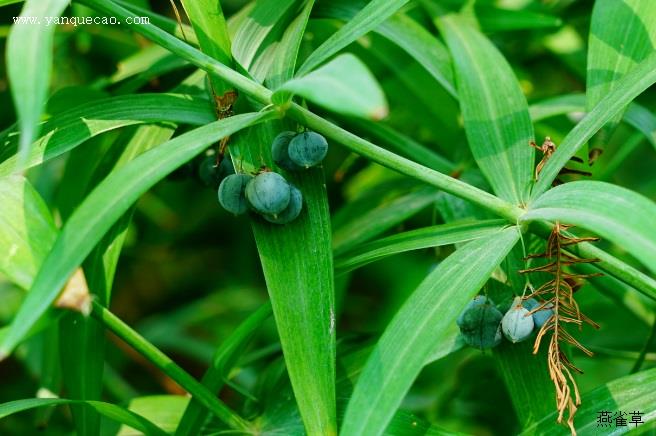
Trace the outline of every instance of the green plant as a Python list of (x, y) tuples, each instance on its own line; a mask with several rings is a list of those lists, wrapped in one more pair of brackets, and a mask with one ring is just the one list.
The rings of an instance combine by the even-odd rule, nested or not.
[[(0, 0), (7, 81), (0, 75), (2, 105), (0, 145), (0, 299), (0, 360), (14, 362), (0, 396), (0, 433), (29, 434), (35, 421), (53, 433), (126, 434), (131, 428), (146, 434), (214, 434), (407, 435), (434, 433), (594, 433), (599, 410), (643, 412), (644, 426), (652, 425), (656, 410), (653, 341), (656, 322), (656, 188), (651, 177), (656, 141), (652, 84), (656, 83), (656, 2), (649, 0), (596, 0), (593, 10), (582, 2), (503, 2), (444, 0), (258, 0), (251, 3), (183, 0), (176, 19), (169, 2), (106, 0)], [(534, 347), (499, 340), (500, 311), (522, 297), (539, 305), (515, 310), (515, 322), (529, 323), (544, 314)], [(123, 27), (42, 25), (61, 15), (82, 17), (149, 18), (150, 22)], [(584, 328), (576, 337), (563, 326), (588, 323), (579, 306), (604, 320), (604, 342)], [(245, 213), (247, 200), (260, 213), (229, 221), (216, 205), (217, 188), (220, 202), (230, 213)], [(12, 22), (18, 14), (43, 20), (41, 26)], [(486, 414), (486, 404), (504, 407), (504, 419)], [(475, 406), (466, 413), (449, 406), (454, 398)], [(187, 183), (184, 169), (210, 187)], [(462, 346), (467, 343), (484, 349), (499, 345), (484, 354)], [(485, 337), (460, 334), (458, 324)], [(70, 408), (71, 414), (51, 412), (59, 404)], [(578, 378), (573, 359), (589, 373)], [(165, 180), (178, 170), (181, 182)], [(547, 138), (537, 155), (536, 139)], [(490, 390), (475, 384), (490, 379)], [(479, 371), (487, 377), (461, 376)]]

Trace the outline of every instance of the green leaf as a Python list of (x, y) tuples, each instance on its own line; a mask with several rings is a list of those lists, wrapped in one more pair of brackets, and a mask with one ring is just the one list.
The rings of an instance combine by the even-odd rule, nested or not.
[(542, 169), (540, 176), (532, 191), (532, 199), (537, 198), (548, 189), (560, 171), (574, 154), (600, 129), (617, 114), (621, 112), (631, 101), (656, 81), (656, 52), (644, 60), (623, 77), (616, 82), (614, 87), (606, 95), (566, 137)]
[[(398, 12), (377, 26), (373, 30), (404, 50), (421, 65), (452, 95), (456, 95), (450, 55), (444, 44), (419, 23), (405, 14)], [(335, 18), (347, 22), (355, 17), (366, 3), (349, 0), (335, 0), (328, 2), (323, 2), (319, 4), (317, 15), (323, 18)]]
[(656, 233), (654, 225), (654, 217), (656, 217), (656, 203), (631, 190), (607, 183), (596, 181), (576, 181), (557, 186), (544, 194), (532, 203), (528, 212), (522, 216), (521, 221), (541, 220), (560, 221), (587, 229), (625, 249), (654, 273), (656, 273)]
[(3, 254), (0, 258), (0, 272), (17, 285), (25, 289), (29, 289), (43, 260), (50, 250), (55, 240), (57, 232), (53, 219), (46, 204), (26, 178), (16, 175), (0, 178), (0, 245), (0, 250)]
[[(188, 397), (180, 395), (154, 395), (148, 396), (133, 398), (128, 405), (129, 410), (147, 419), (169, 434), (174, 432), (180, 421), (186, 406), (190, 401)], [(135, 433), (129, 426), (123, 425), (119, 430), (116, 436), (140, 436), (142, 433)]]
[(526, 102), (513, 71), (501, 54), (487, 38), (468, 24), (464, 18), (453, 15), (440, 18), (438, 23), (443, 33), (453, 58), (459, 98), (469, 145), (475, 159), (496, 193), (501, 197), (516, 204), (524, 204), (528, 199), (533, 176), (534, 152), (528, 142), (533, 139), (533, 129)]
[(42, 126), (42, 136), (31, 147), (31, 151), (25, 162), (21, 163), (18, 156), (11, 154), (13, 149), (11, 135), (2, 156), (6, 159), (0, 165), (0, 176), (24, 170), (54, 158), (70, 150), (90, 138), (102, 133), (119, 128), (132, 125), (165, 121), (195, 125), (204, 125), (216, 119), (207, 100), (172, 94), (145, 94), (115, 97), (99, 100), (74, 108), (67, 112), (54, 117)]
[[(371, 202), (366, 200), (355, 202), (344, 207), (340, 213), (341, 217), (336, 217), (333, 223), (334, 227), (333, 234), (333, 246), (335, 255), (340, 255), (358, 244), (378, 235), (414, 215), (425, 208), (437, 199), (440, 193), (429, 186), (406, 193), (390, 200), (385, 198), (373, 208), (362, 209), (358, 203), (362, 203), (365, 208), (370, 206)], [(372, 194), (377, 195), (378, 189)], [(380, 201), (380, 197), (374, 199)]]
[(493, 271), (519, 239), (518, 228), (511, 227), (484, 238), (470, 242), (443, 261), (426, 278), (408, 299), (388, 326), (371, 354), (355, 388), (346, 410), (341, 432), (348, 435), (377, 435), (383, 431), (435, 347), (442, 340), (464, 306), (480, 289)]
[(275, 89), (279, 87), (294, 76), (299, 51), (305, 30), (314, 4), (314, 0), (307, 0), (300, 14), (294, 19), (285, 32), (280, 42), (276, 48), (276, 55), (273, 60), (267, 79), (267, 84), (270, 88)]
[(642, 133), (645, 137), (652, 145), (656, 150), (656, 115), (646, 108), (634, 102), (628, 106), (628, 108), (624, 114), (624, 121), (629, 124)]
[[(222, 343), (216, 350), (212, 359), (212, 364), (203, 376), (202, 384), (213, 392), (218, 392), (228, 377), (230, 371), (244, 351), (249, 342), (263, 323), (270, 317), (272, 309), (268, 302), (242, 322)], [(193, 399), (189, 403), (181, 418), (175, 434), (179, 436), (193, 436), (199, 434), (208, 414), (205, 408), (199, 403)]]
[[(653, 53), (656, 42), (656, 2), (649, 0), (596, 0), (592, 12), (587, 63), (586, 94), (587, 100), (587, 107), (590, 111), (618, 84), (618, 80)], [(622, 113), (617, 113), (610, 121), (614, 124), (620, 120)]]
[(487, 236), (502, 229), (506, 222), (502, 220), (486, 220), (488, 221), (459, 222), (437, 225), (400, 233), (361, 245), (337, 258), (335, 262), (335, 268), (341, 273), (347, 272), (392, 255), (408, 251), (459, 243), (465, 242)]
[[(612, 413), (617, 411), (630, 412), (638, 411), (644, 413), (641, 420), (646, 423), (653, 422), (656, 417), (656, 396), (652, 394), (656, 389), (656, 369), (649, 369), (629, 376), (618, 378), (583, 395), (575, 419), (575, 426), (578, 433), (582, 435), (599, 433), (598, 423), (599, 411), (608, 411)], [(570, 431), (566, 427), (554, 425), (558, 416), (556, 411), (543, 418), (533, 426), (525, 429), (521, 434), (526, 436), (547, 434), (552, 435), (569, 435)], [(614, 428), (605, 430), (604, 433), (615, 435), (623, 434), (635, 429), (627, 426)], [(637, 426), (638, 432), (644, 424)], [(631, 421), (631, 417), (627, 415), (627, 421)]]
[(259, 0), (247, 6), (246, 14), (243, 20), (234, 34), (233, 39), (232, 53), (236, 61), (246, 70), (250, 71), (262, 46), (266, 46), (265, 41), (282, 21), (288, 12), (296, 2), (295, 0)]
[(30, 291), (11, 325), (11, 329), (0, 346), (0, 357), (8, 355), (23, 338), (25, 334), (48, 308), (71, 275), (102, 237), (111, 227), (143, 193), (177, 167), (205, 149), (208, 145), (245, 127), (271, 118), (271, 112), (240, 115), (212, 123), (187, 133), (141, 155), (107, 178), (98, 186), (77, 209), (64, 226), (51, 251), (44, 261)]
[(68, 404), (74, 404), (92, 408), (108, 418), (120, 423), (124, 424), (141, 432), (150, 435), (165, 436), (167, 433), (145, 418), (127, 409), (108, 403), (96, 401), (82, 401), (54, 398), (34, 398), (32, 399), (26, 399), (0, 404), (0, 419), (4, 418), (13, 414), (36, 408)]
[[(187, 15), (198, 38), (198, 42), (201, 50), (206, 54), (228, 66), (232, 66), (233, 62), (231, 50), (231, 43), (226, 20), (220, 2), (216, 0), (181, 0), (182, 4)], [(211, 74), (209, 79), (212, 87), (212, 92), (215, 97), (223, 97), (227, 92), (232, 90), (232, 87), (220, 78), (212, 75)]]
[(372, 73), (368, 69), (359, 59), (350, 54), (343, 54), (321, 67), (309, 73), (286, 82), (277, 89), (273, 95), (272, 100), (279, 104), (286, 100), (289, 93), (298, 95), (320, 106), (341, 114), (377, 120), (385, 117), (388, 112), (387, 103), (383, 92)]
[(331, 36), (308, 57), (302, 66), (298, 69), (298, 75), (304, 75), (312, 70), (345, 47), (356, 40), (361, 36), (372, 30), (391, 16), (407, 3), (410, 0), (372, 0), (355, 16), (339, 30)]
[(20, 131), (20, 140), (19, 145), (23, 159), (38, 133), (38, 126), (50, 85), (50, 74), (52, 66), (53, 46), (53, 36), (56, 26), (50, 22), (48, 26), (46, 18), (59, 17), (70, 2), (67, 0), (26, 0), (20, 15), (27, 19), (36, 18), (39, 24), (25, 23), (18, 23), (14, 24), (8, 37), (6, 53), (7, 73), (11, 87), (12, 96), (18, 117), (18, 124)]
[(516, 10), (504, 9), (488, 5), (480, 4), (476, 4), (475, 9), (476, 13), (476, 17), (481, 27), (484, 32), (511, 31), (527, 29), (536, 29), (557, 27), (562, 24), (562, 20), (557, 17), (527, 10)]
[[(303, 194), (304, 206), (300, 216), (292, 222), (281, 226), (268, 223), (257, 216), (251, 221), (287, 369), (307, 434), (332, 435), (337, 434), (335, 380), (335, 331), (334, 282), (330, 219), (324, 175), (321, 166), (307, 171), (290, 173), (280, 170), (286, 179), (300, 189)], [(274, 122), (261, 125), (236, 136), (229, 145), (233, 158), (243, 163), (245, 172), (264, 164), (273, 168), (270, 156), (270, 145), (279, 131), (292, 129), (294, 125)]]

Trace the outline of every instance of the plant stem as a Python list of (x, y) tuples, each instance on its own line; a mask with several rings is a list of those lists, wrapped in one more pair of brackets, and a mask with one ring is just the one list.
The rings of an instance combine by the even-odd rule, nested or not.
[(201, 403), (231, 428), (248, 432), (251, 427), (250, 423), (230, 409), (193, 377), (157, 348), (103, 306), (98, 301), (93, 301), (92, 308), (92, 315), (107, 328), (142, 355), (153, 364), (191, 394), (197, 401)]
[[(384, 166), (429, 184), (478, 205), (515, 224), (523, 213), (523, 209), (475, 187), (399, 156), (375, 145), (343, 129), (296, 104), (292, 103), (287, 110), (289, 116), (340, 143), (350, 150)], [(131, 27), (154, 42), (202, 69), (221, 78), (255, 101), (264, 105), (270, 105), (272, 92), (267, 88), (235, 71), (155, 26), (150, 24)], [(603, 263), (600, 267), (605, 271), (639, 290), (652, 298), (656, 297), (656, 282), (618, 259), (588, 244), (580, 244), (578, 251), (585, 257), (598, 257)], [(123, 20), (132, 14), (127, 10), (109, 0), (77, 0), (95, 9)], [(549, 223), (549, 231), (554, 225)]]

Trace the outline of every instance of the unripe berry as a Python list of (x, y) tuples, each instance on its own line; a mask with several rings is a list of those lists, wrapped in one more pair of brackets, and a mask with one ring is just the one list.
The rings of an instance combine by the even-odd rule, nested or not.
[(273, 172), (263, 172), (251, 180), (246, 187), (245, 195), (248, 201), (255, 211), (264, 214), (276, 216), (284, 210), (289, 205), (291, 194), (291, 189), (289, 184), (280, 174)]
[(300, 215), (303, 203), (303, 199), (301, 191), (293, 185), (290, 185), (291, 189), (290, 194), (290, 200), (288, 206), (276, 216), (270, 215), (262, 215), (266, 220), (272, 223), (279, 224), (286, 224), (294, 220)]
[(234, 174), (226, 177), (219, 186), (218, 191), (218, 198), (219, 202), (225, 210), (236, 215), (241, 215), (247, 212), (248, 206), (245, 195), (245, 190), (247, 185), (252, 178), (250, 175), (242, 174)]
[(288, 151), (290, 159), (296, 164), (302, 167), (307, 168), (317, 165), (325, 158), (328, 150), (328, 144), (325, 138), (321, 135), (315, 132), (303, 132), (295, 136), (290, 142)]
[(483, 350), (492, 348), (498, 345), (501, 341), (501, 331), (500, 324), (502, 319), (502, 315), (491, 303), (484, 303), (470, 307), (463, 312), (459, 325), (460, 331), (465, 342), (472, 347)]
[(289, 142), (296, 136), (296, 132), (290, 131), (284, 131), (277, 135), (272, 144), (272, 156), (275, 163), (280, 167), (289, 171), (298, 171), (304, 169), (292, 161), (289, 156)]
[(502, 329), (505, 337), (509, 340), (514, 343), (520, 342), (528, 338), (532, 333), (534, 326), (534, 321), (528, 310), (518, 303), (513, 305), (509, 311), (504, 316), (502, 322)]

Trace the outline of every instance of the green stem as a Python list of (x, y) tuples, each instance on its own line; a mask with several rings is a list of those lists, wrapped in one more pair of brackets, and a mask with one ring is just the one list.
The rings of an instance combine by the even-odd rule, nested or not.
[(133, 348), (187, 391), (199, 402), (211, 411), (220, 419), (231, 428), (248, 432), (252, 426), (246, 421), (220, 401), (216, 396), (156, 347), (149, 342), (98, 302), (93, 300), (92, 309), (92, 316), (125, 342)]
[[(487, 209), (514, 224), (518, 221), (524, 210), (475, 187), (408, 160), (375, 145), (343, 129), (296, 104), (291, 104), (286, 113), (295, 120), (340, 143), (350, 150), (371, 160), (408, 176), (415, 178)], [(141, 25), (131, 27), (154, 42), (183, 58), (202, 69), (221, 78), (252, 99), (264, 105), (270, 105), (272, 92), (266, 88), (215, 60), (153, 25)], [(588, 244), (580, 244), (579, 250), (581, 254), (599, 258), (605, 263), (599, 266), (609, 273), (653, 298), (656, 293), (656, 282), (650, 278), (612, 256)], [(90, 7), (123, 20), (133, 14), (109, 0), (78, 0)]]

